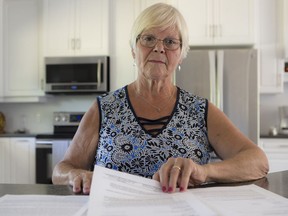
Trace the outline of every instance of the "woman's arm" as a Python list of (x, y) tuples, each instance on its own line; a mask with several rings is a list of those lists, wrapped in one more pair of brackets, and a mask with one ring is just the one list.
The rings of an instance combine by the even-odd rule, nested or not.
[(73, 192), (81, 192), (82, 188), (84, 193), (89, 193), (91, 184), (92, 177), (92, 173), (93, 172), (89, 171), (94, 160), (98, 143), (99, 135), (99, 112), (98, 108), (97, 101), (95, 101), (88, 111), (84, 115), (80, 123), (77, 131), (62, 161), (59, 162), (55, 167), (53, 171), (52, 180), (54, 184), (69, 184), (73, 186)]
[(174, 192), (177, 184), (179, 185), (181, 192), (187, 189), (188, 185), (198, 185), (207, 182), (237, 182), (258, 179), (265, 176), (268, 172), (269, 168), (267, 157), (261, 149), (244, 135), (239, 129), (235, 127), (225, 114), (212, 104), (208, 103), (208, 110), (207, 119), (208, 137), (209, 141), (222, 161), (211, 163), (204, 165), (199, 165), (195, 163), (190, 159), (184, 158), (170, 158), (160, 169), (153, 177), (153, 178), (161, 182), (162, 190), (165, 192)]
[(208, 110), (208, 138), (211, 144), (218, 155), (223, 161), (205, 165), (207, 170), (207, 176), (206, 181), (227, 182), (245, 181), (257, 179), (265, 176), (269, 170), (268, 160), (264, 152), (255, 144), (249, 139), (237, 128), (230, 121), (224, 114), (224, 113), (217, 108), (211, 103), (209, 103)]

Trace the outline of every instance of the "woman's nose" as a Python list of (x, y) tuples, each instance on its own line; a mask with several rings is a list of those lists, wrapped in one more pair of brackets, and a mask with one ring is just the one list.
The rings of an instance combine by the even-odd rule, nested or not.
[(165, 51), (163, 43), (164, 42), (160, 40), (159, 39), (153, 49), (154, 52), (157, 52), (164, 53)]

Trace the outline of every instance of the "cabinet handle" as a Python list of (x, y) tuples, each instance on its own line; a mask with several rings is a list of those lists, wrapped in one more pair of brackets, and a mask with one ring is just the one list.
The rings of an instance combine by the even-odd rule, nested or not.
[(216, 25), (214, 25), (214, 37), (218, 37), (219, 36), (218, 33), (218, 26)]
[(98, 59), (97, 72), (97, 88), (99, 89), (101, 85), (101, 61), (102, 60)]
[(219, 37), (222, 37), (222, 25), (220, 25), (218, 26), (219, 30)]
[(209, 35), (212, 39), (213, 35), (213, 25), (210, 25), (209, 31)]
[(80, 50), (81, 46), (81, 39), (77, 38), (79, 39), (76, 39), (76, 49)]
[(24, 140), (20, 139), (22, 140), (18, 140), (18, 142), (25, 143), (29, 142), (29, 140), (22, 139)]
[(75, 49), (75, 39), (71, 39), (71, 47), (74, 51)]
[(41, 84), (40, 82), (41, 88), (41, 90), (44, 90), (44, 79), (41, 79)]

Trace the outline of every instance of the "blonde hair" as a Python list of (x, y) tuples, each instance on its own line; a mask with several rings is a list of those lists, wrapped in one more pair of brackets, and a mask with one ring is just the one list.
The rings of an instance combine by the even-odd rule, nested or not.
[(142, 11), (135, 21), (132, 27), (130, 39), (130, 45), (133, 50), (136, 46), (137, 38), (143, 31), (155, 28), (165, 29), (169, 27), (172, 27), (179, 31), (180, 39), (182, 43), (181, 48), (181, 54), (182, 58), (185, 58), (189, 49), (189, 41), (188, 30), (187, 25), (181, 13), (174, 7), (168, 4), (162, 3), (158, 3), (149, 7)]

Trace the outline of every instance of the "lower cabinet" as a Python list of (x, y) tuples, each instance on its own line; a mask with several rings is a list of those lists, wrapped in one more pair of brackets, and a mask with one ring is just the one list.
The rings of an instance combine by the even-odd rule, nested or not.
[(16, 138), (0, 138), (0, 183), (8, 183), (29, 184), (35, 184), (35, 138), (28, 137), (18, 137)]
[(288, 139), (282, 138), (284, 139), (278, 138), (261, 138), (260, 141), (261, 145), (267, 156), (269, 161), (270, 169), (269, 173), (274, 172), (288, 170)]

